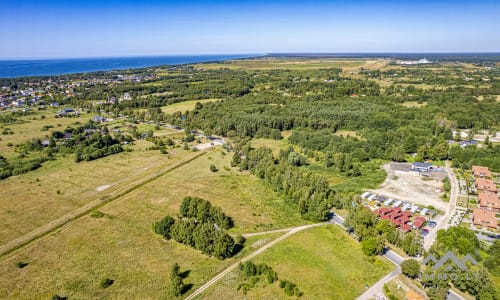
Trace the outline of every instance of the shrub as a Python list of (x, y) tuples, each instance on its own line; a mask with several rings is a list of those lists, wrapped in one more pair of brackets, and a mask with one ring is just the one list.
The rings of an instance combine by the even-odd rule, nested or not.
[(105, 278), (101, 281), (100, 285), (102, 288), (106, 288), (110, 286), (114, 283), (114, 280), (109, 278)]
[(105, 214), (98, 210), (96, 210), (91, 213), (91, 217), (96, 218), (101, 218), (105, 216)]
[(29, 264), (26, 262), (20, 261), (15, 264), (17, 268), (20, 268), (21, 269), (27, 266)]
[(217, 172), (218, 170), (216, 166), (212, 164), (211, 166), (210, 164), (210, 171), (213, 172)]

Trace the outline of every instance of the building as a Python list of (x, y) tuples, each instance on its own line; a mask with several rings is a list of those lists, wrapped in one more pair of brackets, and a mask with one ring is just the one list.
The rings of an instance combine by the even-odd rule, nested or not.
[(490, 210), (497, 212), (500, 212), (500, 201), (497, 194), (489, 193), (484, 193), (480, 192), (478, 195), (478, 199), (480, 208)]
[(497, 192), (497, 188), (495, 183), (492, 180), (488, 179), (480, 178), (476, 178), (475, 181), (475, 186), (478, 191), (488, 192), (492, 193), (496, 193)]
[(481, 209), (474, 209), (473, 212), (473, 224), (477, 226), (483, 227), (487, 227), (493, 229), (497, 229), (498, 227), (498, 222), (495, 215), (495, 212)]
[(411, 170), (421, 172), (427, 172), (432, 170), (433, 168), (432, 164), (431, 163), (421, 162), (414, 162), (411, 167)]
[(474, 176), (479, 177), (491, 177), (491, 173), (488, 167), (478, 166), (472, 166), (472, 172)]
[(418, 216), (416, 217), (415, 217), (412, 223), (412, 224), (415, 229), (420, 229), (426, 221), (426, 218), (424, 217)]

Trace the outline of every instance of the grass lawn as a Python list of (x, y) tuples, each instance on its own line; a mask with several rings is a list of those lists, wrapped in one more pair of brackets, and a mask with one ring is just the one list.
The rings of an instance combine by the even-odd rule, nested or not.
[(279, 155), (280, 150), (285, 150), (288, 146), (289, 145), (286, 139), (278, 140), (271, 139), (265, 138), (256, 138), (251, 140), (251, 147), (257, 149), (262, 147), (266, 147), (271, 149), (275, 157), (278, 157)]
[[(342, 229), (332, 226), (321, 226), (300, 232), (281, 242), (255, 258), (254, 263), (265, 263), (269, 265), (277, 272), (280, 279), (285, 279), (295, 283), (304, 294), (300, 299), (353, 299), (360, 295), (365, 289), (365, 284), (371, 285), (376, 282), (390, 271), (393, 265), (377, 257), (373, 262), (361, 253), (360, 245), (348, 236)], [(236, 290), (240, 280), (238, 271), (234, 271), (208, 290), (201, 299), (289, 299), (279, 287), (277, 283), (266, 285), (261, 282), (254, 288), (250, 290), (246, 296)]]

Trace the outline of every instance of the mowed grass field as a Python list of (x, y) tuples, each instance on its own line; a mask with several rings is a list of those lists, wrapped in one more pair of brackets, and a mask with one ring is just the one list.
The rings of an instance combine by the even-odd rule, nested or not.
[[(198, 251), (172, 241), (166, 242), (159, 236), (152, 233), (151, 224), (168, 214), (176, 214), (184, 195), (200, 196), (223, 208), (226, 214), (234, 218), (236, 226), (233, 232), (252, 232), (303, 224), (295, 207), (276, 195), (258, 179), (252, 175), (234, 170), (225, 170), (224, 166), (230, 163), (231, 155), (223, 155), (218, 148), (116, 200), (99, 209), (106, 216), (97, 218), (87, 215), (62, 228), (55, 233), (4, 257), (0, 262), (0, 299), (49, 299), (54, 293), (73, 299), (167, 299), (168, 273), (173, 263), (179, 263), (182, 269), (191, 271), (185, 282), (193, 285), (194, 290), (238, 258), (221, 261), (202, 254)], [(116, 281), (111, 287), (104, 289), (98, 285), (106, 276)], [(249, 238), (249, 246), (268, 236)], [(29, 263), (25, 268), (19, 269), (14, 265), (20, 261)], [(214, 173), (209, 170), (210, 164), (215, 164), (220, 171)], [(184, 151), (193, 155), (197, 152)], [(252, 251), (244, 249), (242, 253)]]
[[(252, 260), (255, 263), (265, 263), (271, 266), (277, 273), (279, 278), (288, 280), (294, 283), (305, 294), (299, 299), (354, 299), (365, 291), (365, 284), (372, 285), (389, 272), (394, 267), (382, 258), (376, 258), (373, 262), (363, 254), (359, 244), (338, 227), (333, 225), (328, 225), (313, 228), (300, 232), (277, 244)], [(236, 291), (241, 279), (238, 269), (209, 289), (198, 299), (288, 299), (295, 298), (286, 296), (276, 283), (271, 285), (260, 282), (245, 295), (240, 291)]]

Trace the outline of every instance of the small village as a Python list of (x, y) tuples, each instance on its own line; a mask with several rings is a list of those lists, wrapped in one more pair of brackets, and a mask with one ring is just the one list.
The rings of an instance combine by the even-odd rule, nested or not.
[[(489, 243), (500, 237), (500, 233), (498, 229), (498, 224), (500, 217), (500, 203), (497, 186), (500, 182), (499, 174), (493, 173), (486, 167), (473, 165), (471, 170), (462, 172), (457, 170), (450, 176), (457, 176), (459, 187), (456, 206), (449, 211), (440, 210), (429, 204), (436, 204), (443, 199), (436, 198), (434, 202), (430, 202), (423, 206), (417, 198), (401, 191), (388, 195), (378, 191), (367, 191), (360, 195), (365, 206), (371, 209), (378, 219), (387, 220), (404, 234), (413, 231), (418, 231), (425, 240), (430, 232), (451, 226), (463, 226), (475, 231), (479, 240)], [(422, 180), (430, 182), (428, 189), (438, 195), (445, 193), (442, 180), (446, 175), (443, 168), (427, 163), (416, 162), (411, 164), (405, 164), (407, 168), (402, 170), (401, 164), (397, 164), (397, 175), (402, 176), (406, 173), (407, 178), (414, 178), (417, 182)], [(435, 181), (431, 180), (432, 177), (438, 177)], [(436, 226), (442, 222), (444, 226)]]

